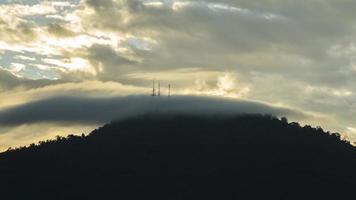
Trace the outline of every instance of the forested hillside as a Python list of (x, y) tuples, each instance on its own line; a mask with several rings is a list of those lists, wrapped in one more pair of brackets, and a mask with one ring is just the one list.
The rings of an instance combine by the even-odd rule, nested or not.
[(223, 200), (232, 199), (355, 199), (356, 175), (356, 149), (347, 142), (340, 140), (340, 135), (336, 133), (326, 133), (321, 128), (303, 127), (296, 123), (288, 123), (286, 119), (280, 120), (272, 116), (252, 115), (229, 117), (203, 117), (183, 115), (179, 116), (152, 114), (111, 123), (95, 130), (87, 136), (77, 136), (59, 137), (55, 140), (42, 142), (38, 145), (11, 150), (0, 154), (0, 199), (7, 199), (126, 199), (219, 199)]

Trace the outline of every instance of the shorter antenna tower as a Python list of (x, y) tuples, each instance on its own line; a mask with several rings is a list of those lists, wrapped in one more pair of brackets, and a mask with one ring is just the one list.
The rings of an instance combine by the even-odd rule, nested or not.
[(160, 81), (158, 81), (158, 96), (160, 96)]
[(168, 84), (168, 97), (172, 96), (171, 95), (171, 84)]
[(156, 96), (155, 85), (155, 80), (153, 80), (153, 85), (152, 92), (152, 96)]

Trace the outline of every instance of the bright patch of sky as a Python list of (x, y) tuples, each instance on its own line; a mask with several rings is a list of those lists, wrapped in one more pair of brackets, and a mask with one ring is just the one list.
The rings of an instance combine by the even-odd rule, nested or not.
[[(74, 11), (77, 4), (79, 4), (80, 0), (60, 1), (21, 0), (0, 0), (0, 5), (5, 6), (3, 11), (6, 12), (13, 17), (16, 17), (22, 21), (23, 26), (35, 28), (42, 27), (46, 29), (49, 24), (54, 24), (61, 23), (65, 15)], [(2, 41), (1, 48), (3, 52), (0, 61), (0, 66), (10, 71), (17, 76), (32, 79), (39, 79), (43, 78), (48, 79), (56, 79), (60, 78), (60, 75), (49, 67), (44, 67), (47, 65), (41, 61), (47, 57), (38, 53), (41, 53), (38, 51), (41, 47), (41, 43), (13, 44)], [(14, 64), (18, 66), (23, 65), (20, 71), (13, 68)], [(45, 43), (42, 48), (46, 48)], [(50, 47), (46, 51), (50, 52)], [(62, 42), (58, 41), (56, 42), (59, 44)], [(53, 40), (46, 40), (49, 42)]]
[(33, 5), (37, 4), (41, 2), (40, 0), (0, 0), (0, 4), (5, 4), (3, 5), (10, 4), (20, 4)]
[(30, 79), (56, 79), (60, 78), (60, 75), (54, 71), (52, 69), (50, 66), (44, 67), (42, 60), (46, 57), (40, 55), (29, 52), (24, 52), (22, 55), (17, 52), (9, 51), (3, 51), (1, 55), (0, 64), (1, 68), (6, 70), (19, 77), (24, 77)]
[[(40, 3), (44, 1), (42, 0), (0, 0), (0, 5), (2, 4), (6, 5), (7, 4), (16, 4), (31, 5), (35, 5)], [(77, 4), (81, 1), (79, 0), (64, 0), (60, 1), (60, 0), (56, 2), (69, 2), (75, 4)]]

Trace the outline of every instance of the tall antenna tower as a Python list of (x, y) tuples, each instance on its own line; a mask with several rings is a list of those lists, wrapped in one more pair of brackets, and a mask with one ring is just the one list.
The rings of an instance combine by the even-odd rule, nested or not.
[(152, 96), (156, 96), (155, 85), (155, 80), (153, 80), (152, 94)]
[(160, 81), (158, 81), (158, 96), (160, 96)]

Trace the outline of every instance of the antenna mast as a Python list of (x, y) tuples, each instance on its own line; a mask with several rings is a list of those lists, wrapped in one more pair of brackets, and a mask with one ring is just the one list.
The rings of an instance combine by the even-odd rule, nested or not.
[(158, 96), (160, 96), (160, 81), (158, 81)]
[(171, 84), (168, 84), (168, 97), (172, 96), (171, 95)]
[(156, 96), (155, 85), (155, 80), (153, 80), (153, 87), (152, 92), (152, 96)]

